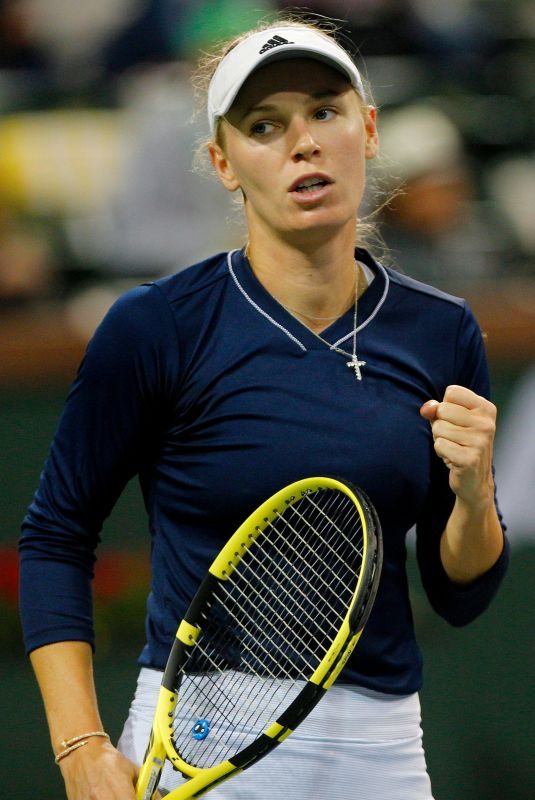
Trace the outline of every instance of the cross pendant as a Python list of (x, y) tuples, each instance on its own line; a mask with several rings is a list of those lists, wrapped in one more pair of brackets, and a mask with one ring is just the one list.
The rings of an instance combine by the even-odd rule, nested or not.
[(357, 380), (361, 381), (362, 379), (361, 367), (367, 364), (365, 363), (367, 362), (359, 360), (355, 353), (354, 353), (350, 361), (345, 362), (347, 367), (354, 369), (355, 375)]

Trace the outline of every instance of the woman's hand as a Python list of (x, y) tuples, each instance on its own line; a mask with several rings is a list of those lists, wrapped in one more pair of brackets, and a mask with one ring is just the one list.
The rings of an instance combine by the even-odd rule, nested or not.
[(442, 401), (429, 400), (420, 409), (421, 415), (430, 422), (436, 452), (450, 470), (449, 482), (452, 490), (458, 498), (468, 505), (475, 507), (488, 504), (493, 501), (493, 490), (492, 459), (497, 410), (491, 402), (464, 387), (453, 385), (447, 387)]
[(59, 762), (60, 767), (65, 783), (68, 800), (136, 800), (135, 785), (138, 773), (138, 768), (107, 741), (96, 737), (88, 740), (87, 744), (75, 750)]
[(449, 484), (456, 497), (456, 501), (440, 541), (440, 556), (444, 569), (453, 582), (461, 584), (470, 583), (490, 569), (500, 556), (503, 548), (503, 533), (494, 502), (494, 484), (492, 468), (492, 459), (496, 420), (496, 407), (489, 401), (464, 387), (453, 385), (447, 387), (442, 401), (429, 400), (420, 408), (420, 414), (430, 422), (436, 454), (442, 458), (449, 470)]

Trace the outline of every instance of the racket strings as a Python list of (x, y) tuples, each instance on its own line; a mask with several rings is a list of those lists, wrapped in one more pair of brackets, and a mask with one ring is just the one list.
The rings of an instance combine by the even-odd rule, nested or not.
[[(294, 647), (287, 637), (283, 636), (281, 632), (280, 623), (284, 621), (280, 613), (271, 606), (271, 620), (268, 619), (267, 615), (259, 612), (257, 605), (256, 612), (261, 614), (264, 624), (269, 621), (272, 622), (275, 618), (279, 626), (277, 629), (278, 635), (288, 647)], [(243, 639), (241, 645), (244, 651), (253, 654), (255, 653), (258, 658), (259, 651), (270, 659), (273, 660), (273, 652), (271, 652), (259, 642), (256, 643), (256, 647), (249, 647)], [(282, 658), (281, 664), (284, 670), (290, 667), (295, 667), (295, 660), (286, 655), (282, 647), (277, 647), (280, 653)], [(249, 619), (251, 609), (247, 609), (243, 605), (236, 601), (234, 596), (235, 607), (236, 608), (243, 613), (243, 619)], [(270, 669), (269, 664), (269, 660), (268, 662), (264, 661), (262, 666), (264, 677), (266, 673), (271, 677), (280, 677), (280, 668), (276, 676)], [(202, 647), (201, 648), (202, 653), (212, 665), (214, 667), (218, 666), (210, 656), (208, 652), (204, 651)], [(328, 647), (324, 645), (316, 638), (316, 643), (321, 651), (321, 655), (324, 655)], [(305, 663), (309, 673), (310, 674), (321, 659), (318, 659), (316, 664)], [(232, 597), (231, 593), (227, 590), (225, 584), (221, 584), (220, 589), (226, 593), (227, 598)], [(251, 598), (248, 598), (243, 590), (238, 590), (243, 599), (251, 604)], [(241, 614), (235, 613), (235, 618), (238, 623), (242, 623)], [(302, 670), (299, 677), (305, 679), (309, 676)], [(306, 613), (306, 611), (301, 604), (299, 604), (299, 609)], [(286, 615), (294, 622), (294, 619), (291, 613)], [(335, 621), (338, 626), (342, 617), (340, 617)], [(244, 573), (245, 579), (249, 582), (249, 576)], [(253, 669), (253, 671), (259, 678), (261, 676)], [(265, 594), (261, 594), (262, 599), (265, 600)], [(286, 667), (284, 663), (286, 659), (287, 665)], [(269, 587), (263, 586), (264, 590)], [(278, 547), (276, 552), (280, 552)], [(332, 551), (332, 547), (328, 549)], [(310, 615), (308, 615), (310, 620)]]
[[(266, 625), (273, 625), (277, 621), (286, 627), (287, 621), (269, 602), (264, 595), (258, 595), (262, 597), (262, 601), (272, 613), (268, 615), (258, 608), (256, 608), (256, 612)], [(240, 623), (249, 618), (250, 612), (245, 605), (241, 605), (236, 599), (235, 593), (230, 592), (222, 585), (221, 590), (226, 593), (227, 597), (232, 598), (236, 611), (234, 616), (237, 622)], [(259, 650), (263, 651), (269, 658), (271, 656), (270, 651), (259, 641), (256, 642), (257, 648), (248, 646), (246, 642), (242, 640), (243, 648), (253, 655)], [(278, 634), (282, 640), (289, 647), (293, 649), (294, 645), (278, 628)], [(236, 589), (242, 596), (245, 602), (249, 602), (249, 598), (246, 596), (244, 590)], [(282, 647), (276, 648), (283, 658), (286, 658)], [(293, 666), (293, 661), (288, 657), (288, 662), (287, 670)], [(272, 673), (268, 670), (271, 677), (279, 677), (279, 675)], [(284, 660), (281, 665), (284, 672)], [(308, 664), (307, 665), (312, 671), (312, 666)], [(319, 640), (317, 645), (321, 646)]]
[[(355, 567), (355, 554), (362, 560), (362, 549), (358, 547), (343, 534), (342, 539), (346, 543), (346, 547), (342, 550), (339, 545), (339, 536), (336, 549), (331, 544), (331, 540), (335, 538), (335, 534), (342, 534), (341, 530), (336, 526), (333, 520), (324, 513), (323, 526), (311, 525), (307, 517), (291, 506), (290, 511), (297, 516), (300, 522), (304, 523), (302, 528), (305, 532), (305, 536), (300, 532), (298, 527), (289, 519), (280, 517), (286, 527), (281, 533), (281, 538), (291, 541), (287, 535), (288, 529), (295, 535), (298, 544), (310, 551), (316, 560), (310, 564), (310, 569), (316, 568), (315, 575), (319, 577), (324, 587), (338, 595), (340, 591), (346, 591), (352, 594), (352, 590), (344, 580), (347, 570)], [(313, 547), (310, 537), (312, 531), (321, 541), (321, 551)], [(327, 574), (332, 583), (336, 581), (336, 588), (322, 578), (322, 574)], [(325, 537), (323, 533), (327, 524), (331, 533), (331, 537)], [(360, 530), (358, 541), (362, 542)], [(354, 536), (356, 531), (352, 530)], [(318, 504), (313, 504), (315, 508)], [(347, 524), (347, 520), (343, 521)]]
[[(186, 762), (202, 767), (229, 757), (253, 741), (291, 702), (320, 663), (337, 633), (351, 603), (363, 559), (362, 519), (354, 503), (342, 491), (320, 490), (286, 506), (262, 531), (235, 566), (231, 566), (228, 579), (218, 585), (198, 639), (181, 677), (173, 736), (176, 748)], [(192, 739), (191, 728), (199, 719), (210, 719), (210, 733), (204, 741)]]
[[(283, 607), (284, 615), (290, 619), (292, 625), (295, 625), (295, 615), (299, 613), (299, 618), (317, 624), (317, 618), (321, 618), (321, 627), (324, 631), (329, 623), (338, 627), (352, 597), (352, 590), (337, 577), (337, 571), (330, 562), (328, 554), (313, 552), (319, 559), (316, 564), (306, 563), (305, 570), (299, 568), (299, 561), (293, 564), (291, 575), (286, 571), (279, 561), (274, 563), (271, 575), (281, 582), (285, 580), (285, 588), (292, 601), (290, 606), (286, 601)], [(315, 618), (310, 614), (309, 594), (308, 587), (315, 584), (316, 589), (323, 589), (323, 596), (318, 595), (318, 601), (314, 607)], [(255, 566), (262, 565), (252, 549), (244, 557), (244, 578), (250, 578), (248, 560), (255, 560)], [(285, 545), (289, 538), (270, 524), (271, 532), (277, 535), (271, 542), (278, 556), (283, 555), (277, 544), (277, 536), (281, 538), (285, 537)], [(313, 551), (305, 537), (297, 533), (297, 543), (310, 552)], [(275, 593), (270, 588), (268, 581), (264, 579), (261, 591), (270, 592), (276, 597)], [(295, 528), (286, 521), (290, 530), (296, 534)], [(336, 615), (335, 602), (342, 610)]]
[[(249, 591), (253, 580), (260, 584), (260, 590), (256, 598), (250, 598), (245, 594), (245, 590), (240, 592), (241, 597), (253, 607), (244, 609), (241, 604), (237, 602), (237, 608), (242, 611), (242, 615), (236, 614), (237, 623), (242, 623), (241, 616), (248, 618), (252, 610), (261, 616), (264, 627), (268, 619), (275, 620), (278, 627), (279, 640), (282, 634), (281, 629), (282, 615), (267, 598), (267, 593), (271, 592), (274, 602), (277, 603), (278, 599), (277, 595), (273, 592), (265, 579), (259, 582), (257, 576), (249, 574), (249, 570), (244, 570), (243, 575)], [(280, 561), (276, 561), (275, 566), (276, 572), (282, 574), (275, 574), (275, 578), (280, 582), (285, 579), (285, 602), (283, 606), (279, 604), (280, 608), (290, 620), (292, 629), (295, 624), (295, 612), (299, 612), (310, 621), (314, 620), (297, 596), (306, 600), (306, 595), (288, 572), (281, 571)], [(315, 569), (314, 573), (320, 582), (320, 587), (324, 590), (331, 589), (336, 594), (340, 593), (345, 588), (343, 584), (333, 587), (329, 586), (319, 571)], [(293, 569), (304, 586), (306, 577), (307, 586), (311, 585), (310, 575), (306, 576), (299, 570)], [(347, 607), (347, 602), (342, 607), (343, 612), (331, 622), (338, 627)], [(294, 591), (292, 607), (288, 604), (289, 583)], [(270, 613), (269, 618), (267, 613), (259, 612), (260, 600)], [(320, 559), (330, 569), (326, 556), (321, 552)], [(323, 614), (320, 621), (324, 630), (326, 621)], [(327, 595), (327, 606), (331, 605), (331, 600)], [(301, 544), (307, 545), (300, 536)], [(254, 553), (250, 551), (251, 558), (255, 558)], [(280, 555), (280, 549), (276, 548), (277, 555)], [(323, 654), (327, 648), (323, 647)], [(230, 597), (228, 591), (226, 597)], [(315, 642), (319, 643), (317, 637)], [(304, 642), (300, 642), (301, 647)]]
[[(313, 573), (322, 589), (326, 590), (326, 609), (315, 607), (316, 619), (311, 615), (305, 606), (307, 596), (301, 587), (311, 584), (310, 577), (303, 574), (297, 567), (298, 561), (293, 566), (293, 576), (284, 570), (278, 561), (274, 564), (275, 570), (273, 575), (280, 582), (285, 581), (285, 603), (281, 606), (280, 599), (265, 579), (259, 582), (259, 589), (257, 597), (250, 597), (251, 583), (258, 582), (259, 573), (258, 568), (254, 575), (250, 574), (251, 565), (245, 564), (247, 559), (253, 559), (255, 568), (261, 563), (252, 549), (244, 557), (242, 574), (247, 587), (240, 591), (239, 584), (234, 584), (244, 603), (253, 604), (257, 614), (261, 616), (263, 622), (277, 623), (278, 640), (281, 646), (277, 648), (283, 659), (282, 665), (284, 668), (285, 645), (295, 651), (295, 621), (297, 612), (316, 627), (321, 619), (322, 640), (314, 635), (314, 628), (310, 626), (306, 634), (310, 644), (305, 653), (314, 642), (320, 652), (315, 664), (303, 659), (309, 672), (313, 671), (327, 650), (330, 643), (329, 631), (325, 631), (327, 622), (338, 628), (344, 616), (352, 595), (351, 590), (339, 582), (335, 586), (325, 581), (321, 572), (315, 568)], [(332, 603), (340, 596), (342, 600), (340, 613), (330, 620), (328, 610), (336, 611)], [(319, 553), (325, 573), (334, 574), (326, 557)], [(237, 608), (248, 618), (251, 611), (236, 600)], [(288, 627), (293, 635), (293, 643), (283, 634), (283, 627)], [(309, 544), (299, 535), (300, 542), (307, 548)], [(292, 603), (288, 604), (288, 594), (293, 590)], [(239, 623), (244, 620), (236, 613), (236, 618)], [(223, 585), (223, 590), (227, 592), (227, 598), (232, 595)], [(281, 555), (280, 549), (275, 546), (277, 555)], [(261, 610), (264, 606), (269, 615)], [(329, 638), (329, 643), (325, 644), (325, 638)], [(334, 595), (332, 600), (327, 591)], [(343, 598), (344, 590), (348, 596)], [(299, 584), (294, 580), (299, 577)], [(295, 664), (295, 657), (290, 660)], [(267, 653), (267, 648), (261, 648)]]
[[(276, 522), (282, 522), (285, 528), (280, 531), (275, 523), (270, 525), (271, 530), (283, 543), (292, 545), (294, 549), (305, 548), (314, 557), (306, 562), (307, 575), (295, 568), (301, 583), (294, 588), (298, 594), (302, 586), (309, 585), (311, 575), (318, 579), (312, 583), (318, 589), (318, 581), (325, 593), (319, 595), (315, 610), (321, 620), (322, 630), (329, 621), (338, 627), (346, 611), (353, 594), (354, 583), (351, 579), (360, 569), (362, 557), (362, 534), (360, 517), (357, 517), (358, 529), (353, 531), (354, 541), (350, 541), (346, 536), (342, 538), (347, 543), (344, 549), (332, 547), (336, 526), (331, 518), (324, 514), (323, 527), (312, 525), (306, 516), (291, 506), (289, 512), (297, 517), (298, 521), (306, 524), (306, 535), (301, 533), (291, 516), (279, 517)], [(321, 550), (315, 549), (311, 543), (311, 531), (321, 538)], [(302, 612), (310, 618), (303, 606), (299, 604), (296, 593), (293, 598)], [(331, 523), (330, 536), (324, 536), (326, 522)], [(252, 549), (244, 557), (244, 561), (255, 556)], [(271, 542), (279, 554), (277, 537)], [(349, 519), (344, 517), (342, 524), (348, 527)], [(332, 618), (337, 606), (342, 610)], [(294, 535), (295, 541), (288, 534), (288, 530)], [(355, 508), (351, 506), (350, 510), (355, 516)]]
[[(304, 687), (295, 680), (283, 680), (273, 677), (229, 669), (224, 659), (214, 659), (212, 655), (204, 650), (201, 643), (197, 646), (206, 658), (206, 664), (211, 666), (212, 671), (199, 674), (184, 674), (180, 689), (180, 700), (175, 712), (172, 738), (176, 750), (185, 761), (196, 766), (205, 767), (218, 762), (241, 750), (256, 739), (268, 722), (274, 719), (279, 709), (287, 707)], [(210, 720), (209, 740), (207, 744), (196, 741), (192, 738), (192, 728), (198, 720)], [(263, 714), (259, 724), (259, 714), (262, 710)]]
[[(346, 543), (347, 548), (345, 552), (354, 552), (358, 540), (349, 537), (345, 532), (351, 519), (356, 517), (361, 525), (362, 523), (360, 515), (356, 514), (355, 506), (343, 503), (342, 508), (338, 508), (331, 509), (331, 505), (336, 503), (336, 498), (330, 498), (324, 508), (308, 494), (305, 499), (313, 506), (317, 513), (320, 521), (316, 528), (316, 532), (321, 535), (327, 530), (331, 532), (332, 538), (336, 535), (342, 541)], [(294, 506), (290, 506), (291, 512), (300, 518), (307, 530), (310, 524), (307, 515), (300, 511), (299, 507)], [(336, 558), (342, 558), (340, 551), (330, 548)], [(329, 537), (324, 538), (323, 540), (328, 548), (329, 545)], [(352, 530), (352, 537), (354, 537), (354, 530)], [(337, 538), (337, 547), (340, 544)], [(345, 514), (341, 513), (343, 507)], [(362, 546), (364, 543), (361, 538)]]
[[(280, 582), (286, 580), (285, 589), (292, 592), (292, 605), (284, 604), (282, 613), (287, 617), (294, 619), (294, 615), (297, 611), (306, 619), (314, 621), (306, 606), (308, 594), (304, 587), (310, 586), (310, 577), (295, 562), (291, 576), (284, 568), (284, 562), (277, 561), (272, 564), (270, 577), (276, 579)], [(244, 555), (243, 574), (245, 579), (257, 576), (262, 565), (262, 559), (257, 558), (256, 554), (251, 549), (247, 554), (247, 559)], [(259, 594), (270, 592), (276, 596), (265, 577), (259, 588)], [(316, 576), (318, 576), (324, 588), (330, 588), (317, 568), (310, 567)], [(272, 544), (277, 556), (284, 557), (275, 540)], [(329, 605), (327, 600), (323, 603), (328, 607), (326, 617), (322, 622), (328, 622), (328, 611)], [(327, 560), (323, 561), (324, 571), (330, 569)], [(253, 568), (249, 564), (249, 559), (255, 562)], [(253, 572), (256, 566), (258, 571)], [(300, 579), (296, 583), (296, 577)], [(250, 575), (251, 571), (255, 575)]]
[[(301, 622), (306, 621), (316, 626), (317, 620), (312, 615), (309, 608), (306, 607), (307, 597), (306, 593), (302, 591), (300, 587), (294, 584), (295, 591), (292, 597), (292, 601), (291, 606), (287, 605), (281, 606), (280, 600), (275, 591), (266, 584), (258, 594), (259, 598), (267, 607), (271, 614), (265, 614), (257, 609), (256, 613), (260, 613), (267, 623), (274, 624), (275, 620), (282, 624), (285, 629), (295, 624), (297, 613)], [(280, 606), (279, 611), (270, 601), (270, 597)], [(309, 635), (314, 639), (313, 628), (309, 627)], [(321, 648), (323, 643), (317, 638), (315, 638), (317, 645)], [(295, 648), (295, 641), (290, 645)], [(281, 580), (285, 579), (284, 572)], [(276, 576), (280, 580), (280, 576)]]

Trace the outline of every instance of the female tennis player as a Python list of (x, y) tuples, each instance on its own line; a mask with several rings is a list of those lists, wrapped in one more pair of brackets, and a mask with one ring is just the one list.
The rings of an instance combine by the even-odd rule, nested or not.
[[(26, 643), (46, 705), (53, 750), (64, 778), (69, 800), (134, 800), (137, 770), (144, 757), (161, 676), (177, 626), (209, 563), (233, 530), (258, 504), (283, 485), (312, 474), (337, 475), (363, 488), (378, 510), (384, 537), (384, 566), (376, 602), (364, 634), (339, 681), (291, 738), (256, 766), (213, 791), (212, 798), (331, 797), (364, 800), (431, 800), (432, 792), (423, 753), (418, 694), (422, 678), (421, 656), (414, 635), (405, 569), (407, 530), (416, 525), (418, 564), (432, 609), (454, 625), (466, 625), (487, 608), (505, 572), (508, 552), (496, 504), (492, 460), (496, 410), (490, 400), (486, 360), (479, 328), (466, 303), (382, 266), (361, 245), (358, 213), (365, 185), (366, 162), (378, 153), (376, 113), (353, 61), (331, 34), (310, 25), (284, 21), (246, 34), (226, 47), (212, 66), (207, 101), (211, 136), (208, 155), (224, 187), (242, 196), (248, 231), (247, 245), (126, 293), (112, 308), (94, 335), (72, 388), (37, 491), (24, 522), (21, 543), (22, 614)], [(149, 519), (153, 573), (138, 688), (117, 750), (103, 731), (92, 679), (91, 574), (100, 528), (128, 480), (139, 475)], [(181, 775), (166, 769), (159, 786), (163, 795), (181, 782)]]

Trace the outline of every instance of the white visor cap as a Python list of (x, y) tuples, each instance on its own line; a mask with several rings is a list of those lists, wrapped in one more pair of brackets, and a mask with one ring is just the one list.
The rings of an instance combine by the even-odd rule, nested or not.
[(346, 51), (335, 42), (326, 36), (311, 29), (295, 27), (273, 27), (251, 35), (236, 46), (222, 59), (212, 78), (208, 92), (208, 119), (212, 135), (214, 135), (218, 118), (222, 117), (228, 112), (242, 87), (251, 74), (266, 63), (290, 58), (307, 57), (324, 62), (344, 74), (363, 99), (365, 94), (359, 71)]

